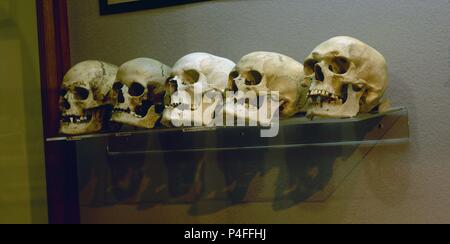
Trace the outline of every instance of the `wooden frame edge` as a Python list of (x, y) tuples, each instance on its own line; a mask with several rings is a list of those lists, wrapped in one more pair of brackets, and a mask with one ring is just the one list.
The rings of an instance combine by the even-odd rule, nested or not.
[[(44, 126), (44, 137), (47, 138), (57, 135), (59, 124), (59, 87), (65, 72), (70, 68), (70, 53), (67, 10), (67, 4), (66, 0), (36, 0), (36, 6), (37, 14), (41, 80), (41, 89)], [(76, 157), (76, 150), (75, 143), (57, 143), (45, 142), (45, 157), (49, 224), (75, 224), (80, 223), (80, 214)]]

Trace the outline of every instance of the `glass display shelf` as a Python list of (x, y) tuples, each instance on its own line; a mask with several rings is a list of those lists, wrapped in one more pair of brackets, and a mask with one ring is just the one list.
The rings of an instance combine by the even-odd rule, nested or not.
[(261, 138), (261, 127), (178, 128), (143, 130), (133, 130), (82, 136), (49, 138), (49, 143), (69, 143), (75, 146), (79, 181), (80, 203), (81, 207), (109, 207), (119, 205), (134, 205), (141, 211), (159, 204), (192, 204), (193, 214), (207, 214), (243, 202), (272, 202), (276, 210), (286, 209), (302, 202), (325, 202), (347, 178), (356, 167), (364, 162), (371, 163), (374, 158), (371, 154), (380, 150), (394, 151), (399, 154), (407, 146), (410, 137), (409, 128), (408, 110), (402, 106), (382, 113), (364, 114), (352, 119), (332, 119), (310, 120), (302, 116), (280, 121), (278, 136), (271, 138)]
[[(261, 131), (269, 129), (262, 127), (202, 127), (180, 128), (169, 128), (145, 130), (134, 130), (68, 137), (47, 138), (47, 142), (70, 141), (83, 141), (104, 138), (108, 139), (107, 152), (112, 155), (121, 154), (163, 153), (174, 152), (192, 152), (238, 150), (273, 148), (284, 148), (310, 146), (329, 146), (371, 144), (403, 143), (409, 141), (409, 129), (408, 112), (406, 108), (401, 107), (391, 109), (383, 113), (365, 114), (349, 119), (326, 119), (310, 120), (305, 117), (296, 117), (280, 121), (278, 136), (271, 138), (261, 138)], [(385, 133), (396, 123), (402, 123), (401, 130), (390, 136)]]

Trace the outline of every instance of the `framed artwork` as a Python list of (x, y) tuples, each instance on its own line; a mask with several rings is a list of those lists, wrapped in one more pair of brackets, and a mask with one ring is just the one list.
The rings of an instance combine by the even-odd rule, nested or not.
[(146, 9), (150, 9), (159, 8), (177, 5), (192, 3), (206, 1), (210, 0), (99, 0), (100, 8), (100, 15), (107, 15), (128, 12), (136, 11)]

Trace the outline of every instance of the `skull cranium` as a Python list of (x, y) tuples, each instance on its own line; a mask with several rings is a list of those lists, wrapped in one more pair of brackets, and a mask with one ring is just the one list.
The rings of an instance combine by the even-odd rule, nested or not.
[(60, 132), (69, 135), (76, 135), (97, 132), (101, 130), (108, 114), (108, 105), (112, 104), (109, 96), (109, 92), (114, 82), (117, 71), (117, 66), (99, 61), (85, 61), (76, 65), (68, 71), (63, 80), (61, 88), (60, 104), (61, 116), (61, 121)]
[(305, 82), (311, 84), (308, 94), (308, 116), (313, 117), (317, 116), (322, 117), (345, 118), (353, 117), (360, 113), (365, 113), (370, 112), (379, 105), (388, 85), (388, 74), (386, 62), (383, 56), (373, 48), (366, 44), (354, 38), (350, 37), (340, 36), (331, 39), (321, 44), (309, 55), (304, 64), (305, 70)]
[(161, 117), (164, 107), (165, 82), (168, 78), (171, 72), (171, 68), (154, 59), (146, 58), (138, 58), (125, 63), (119, 69), (117, 73), (116, 81), (113, 86), (113, 99), (115, 104), (113, 111), (112, 120), (116, 122), (132, 126), (149, 129), (154, 128), (156, 124)]

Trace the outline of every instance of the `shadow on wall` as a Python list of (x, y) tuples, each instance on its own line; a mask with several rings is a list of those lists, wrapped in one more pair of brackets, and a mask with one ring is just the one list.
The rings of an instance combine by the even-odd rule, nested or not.
[[(236, 152), (204, 153), (170, 153), (150, 157), (143, 155), (109, 156), (105, 155), (100, 159), (97, 155), (79, 154), (79, 161), (84, 160), (95, 163), (81, 164), (90, 168), (80, 167), (79, 172), (90, 172), (90, 174), (80, 174), (81, 201), (83, 206), (105, 207), (124, 204), (129, 205), (136, 205), (138, 210), (145, 210), (160, 204), (191, 204), (190, 215), (208, 215), (239, 204), (258, 202), (273, 202), (273, 209), (277, 211), (287, 209), (303, 202), (325, 201), (336, 189), (334, 186), (326, 188), (333, 176), (334, 162), (339, 158), (348, 158), (349, 156), (341, 154), (345, 151), (350, 154), (359, 148), (337, 147), (332, 147), (325, 149), (321, 147), (283, 150), (269, 153), (279, 155), (287, 159), (271, 161), (268, 150), (251, 150)], [(317, 197), (313, 197), (317, 193), (322, 193)], [(91, 148), (92, 144), (84, 149)]]

